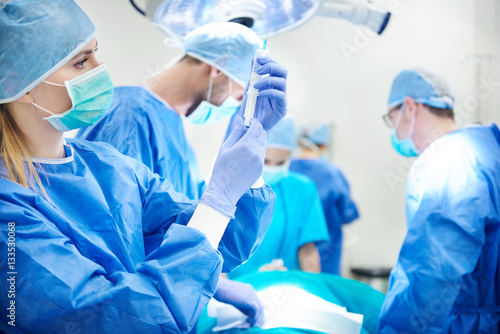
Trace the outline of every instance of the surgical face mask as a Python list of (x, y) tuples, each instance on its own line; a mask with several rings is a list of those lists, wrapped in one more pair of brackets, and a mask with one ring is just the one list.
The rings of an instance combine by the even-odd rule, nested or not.
[(210, 100), (213, 82), (213, 77), (210, 77), (209, 87), (206, 101), (202, 101), (198, 107), (186, 118), (195, 124), (211, 124), (220, 122), (227, 119), (236, 113), (241, 103), (233, 97), (231, 96), (232, 92), (232, 82), (229, 78), (229, 96), (223, 102), (220, 106), (216, 106), (209, 102)]
[(45, 118), (53, 127), (62, 132), (68, 131), (92, 125), (96, 123), (110, 108), (113, 97), (113, 91), (114, 89), (112, 81), (106, 66), (103, 64), (73, 79), (66, 81), (64, 85), (45, 81), (45, 83), (56, 86), (65, 87), (72, 102), (72, 108), (60, 114), (56, 114), (32, 102), (34, 106), (52, 115)]
[(263, 178), (266, 183), (270, 184), (274, 184), (280, 181), (284, 178), (288, 176), (289, 172), (290, 161), (288, 161), (283, 164), (278, 166), (272, 166), (264, 165), (263, 170)]
[(395, 125), (391, 133), (391, 143), (393, 147), (397, 152), (403, 156), (408, 157), (414, 157), (419, 155), (418, 150), (415, 144), (411, 138), (414, 128), (415, 118), (412, 119), (409, 132), (408, 137), (403, 139), (399, 139), (396, 130), (398, 126), (403, 112), (405, 107), (404, 103), (399, 112), (397, 120)]

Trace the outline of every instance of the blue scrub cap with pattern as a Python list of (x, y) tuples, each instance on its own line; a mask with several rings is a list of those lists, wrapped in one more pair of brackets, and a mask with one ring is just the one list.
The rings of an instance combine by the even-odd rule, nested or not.
[(72, 0), (9, 0), (0, 2), (0, 103), (15, 101), (35, 87), (74, 57), (80, 51), (95, 38), (96, 32), (93, 23), (76, 3)]
[(389, 98), (388, 107), (390, 109), (396, 106), (403, 104), (405, 97), (410, 97), (414, 99), (416, 103), (420, 103), (441, 109), (453, 109), (455, 100), (455, 95), (452, 87), (444, 78), (439, 75), (425, 69), (419, 68), (415, 68), (403, 71), (394, 79)]
[(238, 83), (241, 87), (245, 87), (250, 78), (251, 72), (251, 63), (257, 49), (262, 48), (263, 42), (255, 33), (255, 32), (247, 27), (237, 23), (225, 22), (216, 22), (207, 24), (194, 30), (185, 36), (183, 43), (184, 52), (188, 55), (210, 65), (215, 67), (231, 79)]

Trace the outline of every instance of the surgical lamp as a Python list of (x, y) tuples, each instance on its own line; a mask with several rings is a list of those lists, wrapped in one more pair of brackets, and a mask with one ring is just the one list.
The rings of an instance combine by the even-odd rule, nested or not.
[(204, 1), (182, 0), (145, 0), (145, 10), (138, 7), (134, 0), (130, 0), (134, 8), (154, 22), (158, 27), (171, 36), (180, 39), (195, 28), (211, 22), (235, 22), (243, 24), (251, 28), (261, 37), (276, 35), (292, 30), (300, 26), (315, 16), (319, 16), (343, 19), (347, 20), (357, 25), (364, 25), (379, 35), (385, 30), (390, 18), (390, 13), (368, 1), (360, 0), (208, 0)]

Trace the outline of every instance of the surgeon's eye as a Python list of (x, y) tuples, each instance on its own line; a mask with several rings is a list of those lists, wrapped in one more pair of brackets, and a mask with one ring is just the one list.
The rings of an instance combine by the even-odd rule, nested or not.
[(89, 59), (90, 58), (86, 58), (81, 61), (75, 64), (75, 66), (81, 69), (84, 68), (85, 61), (86, 63)]

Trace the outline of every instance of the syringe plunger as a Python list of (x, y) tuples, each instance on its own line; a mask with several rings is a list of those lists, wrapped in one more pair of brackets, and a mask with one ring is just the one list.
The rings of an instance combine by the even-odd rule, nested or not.
[(260, 66), (257, 62), (257, 57), (263, 57), (269, 55), (269, 50), (266, 48), (267, 40), (264, 43), (264, 48), (256, 50), (252, 68), (251, 76), (247, 93), (247, 98), (245, 107), (244, 120), (244, 126), (250, 126), (250, 120), (253, 118), (256, 104), (256, 101), (259, 94), (257, 89), (254, 88), (254, 84), (260, 80), (262, 76), (256, 73), (256, 71)]

